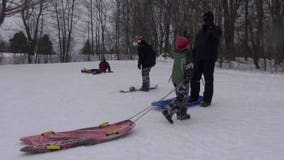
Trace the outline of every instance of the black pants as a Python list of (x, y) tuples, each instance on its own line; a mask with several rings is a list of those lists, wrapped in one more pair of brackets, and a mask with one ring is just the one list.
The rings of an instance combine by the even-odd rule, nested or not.
[(82, 73), (86, 73), (99, 74), (103, 72), (99, 69), (82, 69), (81, 71)]
[(191, 81), (191, 93), (190, 98), (192, 99), (196, 99), (199, 97), (200, 87), (200, 82), (202, 75), (204, 75), (205, 83), (204, 91), (203, 95), (204, 99), (204, 102), (209, 102), (210, 104), (213, 96), (213, 92), (214, 84), (213, 86), (214, 77), (214, 73), (215, 61), (199, 61), (194, 63), (193, 73)]
[(99, 74), (103, 72), (99, 69), (90, 69), (90, 72), (91, 70), (93, 74)]

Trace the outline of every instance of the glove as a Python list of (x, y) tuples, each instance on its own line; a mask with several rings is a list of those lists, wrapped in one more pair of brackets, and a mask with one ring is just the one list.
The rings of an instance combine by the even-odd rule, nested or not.
[(194, 64), (192, 63), (190, 63), (186, 65), (186, 80), (188, 83), (191, 79), (193, 74), (193, 70)]
[(139, 63), (137, 66), (140, 71), (141, 69), (141, 65)]
[(186, 65), (186, 70), (193, 69), (194, 65), (193, 63), (190, 63)]

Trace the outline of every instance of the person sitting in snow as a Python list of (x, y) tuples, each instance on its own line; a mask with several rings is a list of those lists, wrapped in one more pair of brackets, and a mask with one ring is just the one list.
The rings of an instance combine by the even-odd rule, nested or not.
[(110, 65), (109, 64), (104, 57), (99, 64), (99, 69), (85, 69), (81, 70), (82, 73), (86, 73), (99, 74), (105, 72), (112, 72), (111, 69)]
[(171, 78), (174, 86), (175, 87), (176, 97), (170, 104), (166, 106), (164, 110), (162, 112), (165, 117), (173, 124), (172, 117), (176, 112), (177, 116), (178, 121), (179, 120), (183, 120), (190, 119), (191, 116), (187, 113), (187, 109), (186, 104), (188, 98), (189, 88), (189, 82), (190, 80), (193, 67), (191, 50), (189, 49), (190, 43), (190, 42), (186, 37), (182, 36), (178, 36), (175, 41), (175, 45), (173, 55), (174, 62), (172, 72)]
[(108, 69), (108, 72), (112, 72), (111, 69), (110, 65), (109, 64), (106, 60), (107, 59), (103, 58), (100, 63), (99, 66), (100, 71), (102, 72), (106, 72)]
[(145, 91), (149, 91), (150, 85), (150, 79), (149, 74), (151, 70), (151, 69), (156, 63), (156, 54), (154, 51), (153, 47), (147, 43), (143, 38), (142, 40), (142, 36), (135, 36), (135, 38), (133, 40), (133, 45), (136, 46), (137, 46), (138, 50), (138, 65), (137, 63), (138, 69), (142, 69), (142, 86), (140, 90)]

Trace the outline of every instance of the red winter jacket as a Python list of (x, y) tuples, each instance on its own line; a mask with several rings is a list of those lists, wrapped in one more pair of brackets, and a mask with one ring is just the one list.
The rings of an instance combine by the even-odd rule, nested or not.
[(99, 67), (100, 71), (105, 72), (106, 72), (107, 69), (110, 73), (111, 69), (109, 63), (104, 60), (100, 62)]

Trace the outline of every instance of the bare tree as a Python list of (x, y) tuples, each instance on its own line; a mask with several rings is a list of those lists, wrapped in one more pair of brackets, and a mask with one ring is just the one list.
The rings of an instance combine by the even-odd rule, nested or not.
[(279, 64), (282, 60), (284, 57), (284, 55), (280, 53), (284, 53), (284, 18), (283, 20), (284, 14), (284, 2), (280, 0), (266, 0), (267, 5), (268, 3), (271, 18), (272, 20), (272, 31), (271, 29), (272, 35), (272, 44), (271, 48), (276, 54), (276, 63)]
[(224, 17), (224, 29), (225, 47), (225, 51), (227, 55), (227, 58), (232, 59), (234, 56), (234, 40), (235, 36), (234, 31), (235, 33), (235, 24), (237, 16), (238, 10), (243, 0), (222, 0), (223, 5)]
[[(264, 42), (263, 44), (264, 36), (264, 23), (263, 25), (264, 19), (263, 4), (263, 0), (252, 0), (250, 1), (246, 1), (245, 4), (245, 29), (244, 42), (245, 51), (249, 53), (248, 56), (252, 58), (255, 66), (258, 69), (260, 69), (259, 60), (259, 58), (264, 57)], [(249, 3), (251, 3), (251, 4), (249, 8)], [(251, 10), (251, 12), (248, 11)]]
[(105, 45), (105, 34), (106, 30), (107, 14), (107, 5), (105, 1), (103, 0), (96, 0), (95, 3), (96, 15), (96, 19), (98, 23), (97, 30), (97, 35), (101, 35), (96, 37), (100, 37), (101, 38), (96, 40), (98, 40), (97, 46), (99, 47), (98, 53), (103, 56), (106, 50)]
[(60, 57), (60, 61), (63, 62), (69, 62), (71, 59), (71, 55), (70, 51), (72, 39), (73, 30), (74, 20), (74, 14), (75, 4), (75, 0), (61, 0), (59, 1), (56, 0), (52, 1), (54, 8), (55, 13), (56, 15), (57, 27), (58, 35), (57, 33), (59, 43)]
[(113, 17), (112, 16), (113, 20), (114, 24), (113, 23), (114, 27), (114, 35), (115, 43), (114, 41), (115, 45), (115, 52), (117, 55), (117, 59), (120, 60), (120, 44), (121, 34), (120, 36), (121, 32), (121, 18), (122, 10), (121, 6), (122, 6), (121, 0), (115, 0), (114, 13), (115, 13)]
[[(258, 62), (257, 64), (258, 57), (263, 57), (265, 60), (264, 51), (264, 42), (263, 44), (264, 38), (264, 19), (263, 2), (263, 0), (257, 0), (255, 1), (256, 5), (257, 23), (256, 28), (257, 30), (256, 35), (256, 46), (253, 58), (254, 60), (255, 65), (258, 70), (260, 68)], [(265, 69), (266, 71), (266, 67), (265, 65)]]
[(248, 38), (249, 32), (249, 28), (248, 28), (250, 20), (249, 11), (249, 1), (251, 0), (245, 0), (244, 13), (245, 11), (244, 15), (245, 13), (244, 26), (245, 24), (244, 29), (244, 38), (243, 42), (241, 46), (243, 47), (243, 51), (245, 52), (244, 54), (246, 61), (248, 57), (251, 53), (251, 50), (249, 46), (249, 36)]
[(22, 11), (23, 10), (27, 9), (33, 6), (37, 5), (41, 3), (41, 0), (1, 0), (0, 7), (0, 26), (3, 23), (6, 16), (11, 16)]
[[(38, 44), (39, 35), (40, 19), (40, 18), (43, 14), (44, 4), (45, 0), (39, 0), (40, 3), (38, 8), (33, 6), (28, 9), (22, 10), (21, 14), (23, 23), (25, 28), (26, 33), (28, 42), (28, 60), (30, 64), (31, 62), (31, 55), (35, 55), (36, 53), (36, 51), (35, 51)], [(25, 5), (29, 5), (28, 1), (26, 0), (26, 1)]]
[(122, 6), (121, 7), (123, 8), (121, 16), (122, 16), (122, 22), (123, 26), (122, 26), (123, 42), (122, 40), (123, 49), (122, 49), (124, 53), (125, 54), (129, 55), (131, 59), (130, 45), (131, 41), (132, 38), (130, 33), (131, 31), (130, 29), (134, 27), (131, 27), (131, 22), (133, 26), (133, 24), (130, 19), (131, 15), (130, 14), (134, 12), (131, 12), (131, 8), (132, 8), (131, 4), (135, 2), (134, 1), (128, 0), (122, 0), (121, 3)]
[[(88, 29), (87, 36), (87, 41), (91, 42), (90, 43), (91, 49), (93, 54), (94, 52), (95, 54), (95, 33), (96, 17), (94, 16), (95, 14), (95, 7), (94, 3), (95, 4), (94, 0), (86, 0), (82, 1), (84, 5), (84, 9), (87, 11), (85, 11), (87, 15), (86, 17), (87, 17), (86, 21), (84, 18), (84, 22), (85, 20), (87, 24), (87, 31)], [(83, 11), (84, 10), (80, 11), (83, 12)]]
[(7, 4), (7, 0), (2, 0), (1, 8), (0, 15), (0, 26), (4, 21), (4, 19), (6, 15), (6, 11), (7, 9), (6, 8)]
[(94, 13), (93, 8), (93, 0), (90, 0), (90, 23), (91, 37), (91, 47), (93, 54), (94, 52), (94, 22), (93, 17)]

